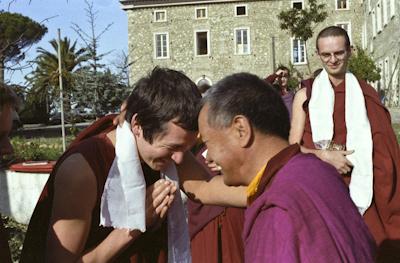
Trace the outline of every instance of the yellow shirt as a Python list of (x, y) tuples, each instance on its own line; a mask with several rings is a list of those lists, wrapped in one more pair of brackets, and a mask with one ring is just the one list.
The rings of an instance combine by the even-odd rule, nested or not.
[(256, 193), (258, 189), (259, 184), (262, 177), (262, 175), (263, 175), (267, 165), (264, 165), (253, 179), (248, 186), (246, 190), (248, 203), (249, 203), (249, 201)]

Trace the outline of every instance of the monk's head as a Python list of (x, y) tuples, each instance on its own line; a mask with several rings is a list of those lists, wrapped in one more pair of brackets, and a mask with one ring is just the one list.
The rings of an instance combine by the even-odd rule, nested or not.
[(321, 60), (323, 66), (330, 76), (339, 78), (344, 76), (346, 72), (349, 59), (351, 55), (351, 51), (350, 40), (347, 31), (337, 26), (329, 26), (321, 31), (318, 35), (316, 41), (316, 45), (317, 53)]
[(174, 70), (156, 67), (149, 75), (139, 80), (134, 87), (127, 101), (126, 111), (126, 119), (131, 125), (134, 136), (135, 134), (138, 151), (141, 158), (144, 161), (152, 168), (156, 170), (162, 170), (172, 160), (178, 163), (181, 161), (184, 151), (188, 150), (194, 143), (197, 135), (198, 126), (197, 121), (201, 97), (196, 85), (186, 76), (182, 73)]
[(203, 99), (202, 106), (199, 117), (199, 131), (208, 149), (207, 157), (217, 163), (222, 169), (224, 181), (227, 185), (246, 185), (246, 178), (243, 179), (244, 160), (252, 157), (245, 154), (251, 152), (245, 149), (254, 148), (258, 138), (267, 136), (274, 137), (287, 141), (290, 127), (289, 121), (288, 112), (279, 94), (268, 83), (256, 76), (248, 73), (239, 73), (228, 76), (217, 83), (211, 88)]

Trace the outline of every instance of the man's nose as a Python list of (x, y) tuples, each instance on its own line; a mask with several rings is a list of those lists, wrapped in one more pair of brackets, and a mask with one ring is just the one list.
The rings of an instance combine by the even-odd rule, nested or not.
[(183, 151), (176, 151), (178, 152), (174, 152), (171, 157), (171, 158), (176, 164), (180, 164), (181, 163), (183, 159), (184, 153)]
[(331, 54), (329, 58), (329, 61), (333, 63), (336, 63), (338, 60), (334, 54)]

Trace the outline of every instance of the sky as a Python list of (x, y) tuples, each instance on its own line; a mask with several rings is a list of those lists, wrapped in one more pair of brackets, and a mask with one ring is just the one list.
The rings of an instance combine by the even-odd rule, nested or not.
[[(25, 61), (33, 60), (36, 56), (36, 50), (39, 46), (49, 51), (53, 50), (48, 42), (53, 39), (57, 39), (57, 29), (61, 28), (61, 38), (66, 37), (73, 41), (77, 40), (78, 46), (83, 47), (83, 43), (72, 28), (72, 23), (76, 23), (86, 32), (90, 32), (90, 27), (85, 9), (87, 6), (84, 0), (0, 0), (0, 10), (8, 11), (14, 13), (19, 13), (45, 25), (48, 29), (48, 31), (39, 42), (31, 47), (28, 51), (26, 55)], [(109, 23), (113, 23), (109, 30), (104, 33), (101, 38), (99, 44), (99, 54), (112, 52), (106, 56), (102, 62), (107, 65), (111, 65), (124, 50), (127, 54), (127, 17), (118, 0), (87, 0), (93, 1), (94, 10), (98, 12), (96, 22), (96, 35), (103, 31)], [(24, 76), (32, 71), (32, 68), (22, 71), (17, 71), (13, 73), (7, 71), (5, 76), (6, 80), (14, 84), (25, 84)]]

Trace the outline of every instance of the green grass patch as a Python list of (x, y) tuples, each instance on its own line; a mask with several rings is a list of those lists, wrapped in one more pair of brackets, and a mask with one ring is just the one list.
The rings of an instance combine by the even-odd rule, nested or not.
[(393, 127), (398, 141), (400, 144), (400, 123), (396, 123), (398, 124), (393, 124)]

